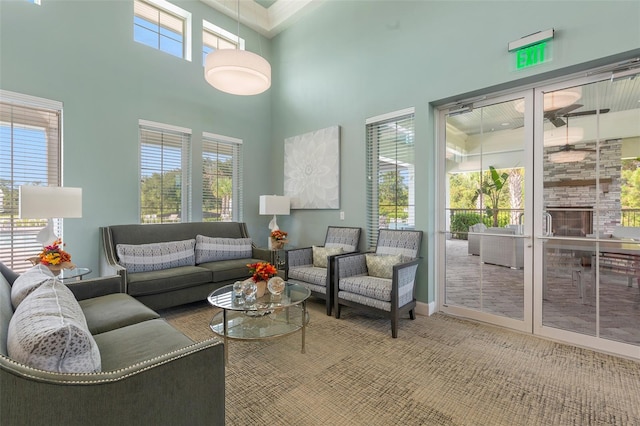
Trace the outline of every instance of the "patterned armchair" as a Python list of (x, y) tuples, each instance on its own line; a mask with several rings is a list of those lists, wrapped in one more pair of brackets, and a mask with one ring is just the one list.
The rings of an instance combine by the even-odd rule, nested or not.
[(286, 278), (288, 282), (304, 286), (310, 290), (312, 295), (326, 300), (327, 315), (331, 315), (333, 300), (333, 282), (335, 263), (335, 257), (342, 253), (348, 253), (357, 252), (361, 232), (361, 228), (328, 226), (324, 246), (318, 246), (287, 250), (286, 273)]
[(415, 319), (415, 283), (422, 237), (422, 231), (380, 229), (375, 253), (363, 253), (336, 257), (336, 274), (334, 290), (334, 307), (336, 319), (340, 317), (341, 305), (347, 306), (383, 314), (391, 318), (392, 337), (396, 339), (399, 317), (402, 312), (409, 312), (410, 319)]

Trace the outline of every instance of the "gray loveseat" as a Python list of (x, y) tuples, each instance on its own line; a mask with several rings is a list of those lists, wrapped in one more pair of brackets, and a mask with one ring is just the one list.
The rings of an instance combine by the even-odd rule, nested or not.
[[(223, 425), (225, 420), (225, 378), (223, 344), (215, 339), (196, 343), (160, 318), (158, 314), (126, 294), (120, 292), (121, 280), (118, 276), (73, 282), (66, 285), (49, 280), (23, 299), (14, 311), (11, 298), (11, 290), (17, 275), (0, 263), (0, 380), (0, 425), (19, 426), (51, 424), (75, 425)], [(9, 357), (10, 347), (16, 347), (15, 339), (9, 334), (25, 327), (14, 323), (22, 316), (34, 315), (39, 311), (31, 305), (26, 309), (20, 307), (41, 294), (40, 288), (48, 285), (61, 287), (79, 305), (89, 331), (99, 350), (100, 369), (93, 372), (46, 371)]]
[[(101, 254), (100, 275), (105, 276), (116, 274), (122, 276), (124, 292), (131, 295), (152, 309), (160, 309), (203, 300), (214, 290), (228, 284), (249, 278), (249, 270), (246, 265), (260, 261), (269, 261), (271, 257), (270, 250), (257, 248), (250, 240), (245, 223), (237, 222), (193, 222), (190, 223), (117, 225), (100, 228), (101, 240)], [(138, 268), (129, 266), (123, 260), (123, 248), (128, 248), (132, 262), (136, 261), (136, 253), (147, 250), (147, 256), (140, 255), (141, 262), (157, 262), (155, 266)], [(177, 254), (174, 249), (178, 242), (183, 254), (189, 250), (188, 257)], [(203, 245), (203, 238), (210, 245), (208, 250), (200, 249)], [(164, 249), (175, 251), (165, 255)]]

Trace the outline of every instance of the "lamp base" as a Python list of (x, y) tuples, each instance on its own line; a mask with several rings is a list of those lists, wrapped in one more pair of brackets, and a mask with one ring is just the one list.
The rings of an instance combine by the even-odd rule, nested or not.
[(47, 226), (40, 231), (36, 237), (36, 241), (37, 241), (44, 246), (51, 244), (58, 239), (58, 238), (54, 232), (53, 219), (49, 217)]
[(270, 231), (268, 239), (268, 248), (270, 249), (274, 248), (272, 247), (271, 232), (272, 232), (276, 230), (280, 230), (277, 224), (277, 219), (275, 214), (272, 219), (269, 223), (269, 229)]

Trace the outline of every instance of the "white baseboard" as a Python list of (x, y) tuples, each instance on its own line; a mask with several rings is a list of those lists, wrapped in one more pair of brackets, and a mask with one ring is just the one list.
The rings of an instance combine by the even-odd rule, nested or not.
[(421, 302), (418, 301), (416, 305), (416, 314), (421, 315), (429, 316), (436, 312), (436, 303), (434, 302), (427, 303)]

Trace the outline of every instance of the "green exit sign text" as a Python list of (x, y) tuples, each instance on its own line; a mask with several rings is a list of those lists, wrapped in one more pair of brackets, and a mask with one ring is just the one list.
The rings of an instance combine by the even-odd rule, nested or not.
[(546, 61), (548, 55), (546, 55), (547, 43), (543, 42), (538, 44), (533, 45), (520, 49), (516, 51), (516, 69), (521, 69), (530, 67), (536, 65), (540, 64)]

